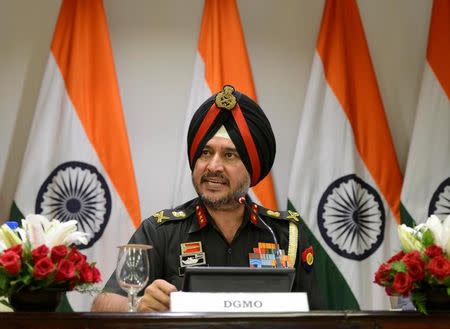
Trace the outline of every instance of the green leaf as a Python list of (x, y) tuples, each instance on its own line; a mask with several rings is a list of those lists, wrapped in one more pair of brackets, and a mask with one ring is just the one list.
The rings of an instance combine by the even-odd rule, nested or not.
[(450, 297), (450, 287), (447, 287), (447, 293)]
[(423, 314), (428, 315), (425, 304), (426, 300), (425, 294), (421, 292), (413, 292), (412, 295), (412, 299), (413, 303), (418, 311)]
[(28, 274), (27, 274), (22, 277), (22, 281), (24, 284), (25, 285), (30, 285), (30, 284), (32, 280), (32, 275)]
[(391, 262), (391, 267), (394, 271), (399, 272), (405, 273), (407, 272), (407, 268), (405, 263), (402, 261), (396, 261), (392, 263)]
[(434, 237), (432, 231), (428, 229), (426, 229), (423, 233), (422, 237), (422, 241), (421, 241), (424, 246), (427, 247), (431, 246), (434, 242)]
[(6, 290), (8, 285), (8, 281), (9, 281), (7, 277), (1, 274), (0, 275), (0, 294), (4, 295), (3, 294), (5, 290)]
[(446, 278), (443, 282), (443, 283), (446, 287), (450, 287), (450, 276)]

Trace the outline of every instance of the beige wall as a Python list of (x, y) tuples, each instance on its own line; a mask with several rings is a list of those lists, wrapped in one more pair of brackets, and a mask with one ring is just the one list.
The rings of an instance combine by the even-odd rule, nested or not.
[[(186, 105), (189, 95), (203, 0), (105, 0), (116, 66), (138, 184), (143, 217), (169, 205)], [(301, 112), (324, 2), (320, 0), (238, 0), (239, 7), (252, 66), (259, 101), (271, 120), (277, 137), (278, 151), (273, 172), (281, 208), (285, 208), (288, 183)], [(16, 184), (42, 77), (45, 67), (53, 30), (59, 7), (59, 0), (0, 0), (0, 219), (5, 219), (8, 215)], [(404, 171), (413, 124), (425, 54), (431, 5), (431, 0), (358, 0), (360, 10), (400, 165)]]

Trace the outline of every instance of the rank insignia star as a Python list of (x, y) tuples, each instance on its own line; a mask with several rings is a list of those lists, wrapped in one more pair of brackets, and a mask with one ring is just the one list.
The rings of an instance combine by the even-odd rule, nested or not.
[(280, 213), (277, 211), (267, 210), (267, 215), (274, 217), (280, 217)]
[(289, 210), (287, 211), (289, 215), (285, 218), (290, 219), (291, 219), (297, 222), (298, 220), (299, 222), (299, 218), (298, 217), (300, 216), (299, 213)]
[(172, 215), (177, 218), (182, 218), (186, 217), (186, 213), (183, 211), (172, 211)]
[(164, 211), (160, 211), (160, 212), (154, 214), (153, 216), (156, 220), (157, 223), (161, 223), (163, 221), (167, 219), (169, 219), (169, 217), (165, 216), (164, 215)]

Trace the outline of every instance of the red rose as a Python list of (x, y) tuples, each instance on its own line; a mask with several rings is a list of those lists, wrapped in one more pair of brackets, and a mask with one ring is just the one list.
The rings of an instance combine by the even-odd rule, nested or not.
[(80, 280), (84, 283), (92, 283), (94, 282), (93, 277), (93, 272), (92, 268), (88, 263), (84, 263), (81, 268), (80, 271), (79, 276), (80, 274)]
[(435, 258), (434, 257), (443, 255), (443, 251), (442, 248), (436, 245), (430, 245), (432, 246), (427, 247), (425, 251), (426, 255), (431, 258)]
[(405, 254), (403, 251), (401, 251), (391, 257), (387, 262), (388, 263), (392, 263), (392, 262), (401, 260)]
[(442, 256), (437, 256), (431, 259), (427, 266), (427, 268), (431, 274), (437, 278), (439, 280), (443, 280), (447, 277), (450, 276), (450, 262), (446, 257), (441, 255)]
[(7, 251), (5, 251), (0, 257), (0, 264), (4, 267), (6, 271), (12, 275), (16, 275), (21, 269), (22, 264), (21, 259), (21, 257), (15, 252), (11, 250)]
[(404, 256), (403, 261), (407, 267), (408, 274), (410, 275), (413, 281), (417, 281), (423, 279), (425, 275), (425, 264), (420, 258), (412, 257), (405, 257)]
[(76, 247), (72, 247), (67, 257), (67, 259), (73, 262), (75, 266), (76, 270), (80, 270), (83, 265), (86, 261), (86, 256), (82, 254), (78, 251)]
[(387, 286), (386, 288), (385, 286), (385, 291), (388, 296), (392, 296), (396, 295), (396, 293), (393, 289), (392, 287)]
[(66, 259), (62, 259), (57, 266), (57, 271), (55, 276), (55, 280), (58, 281), (66, 281), (72, 279), (75, 275), (75, 268), (74, 263)]
[(51, 250), (51, 259), (56, 263), (58, 262), (66, 256), (68, 252), (68, 248), (64, 245), (57, 245), (59, 246), (54, 246)]
[(45, 257), (40, 259), (36, 262), (36, 263), (33, 270), (33, 277), (37, 278), (38, 279), (42, 279), (46, 278), (49, 274), (53, 272), (55, 268), (55, 266), (52, 261), (49, 257)]
[(416, 250), (410, 252), (405, 254), (402, 259), (405, 263), (412, 259), (415, 260), (421, 260), (421, 254)]
[(392, 289), (396, 292), (402, 295), (407, 296), (412, 287), (412, 283), (413, 283), (411, 276), (407, 273), (402, 273), (400, 272), (395, 274), (394, 280), (393, 282)]
[(11, 251), (15, 253), (21, 257), (22, 255), (23, 247), (22, 249), (22, 244), (18, 244), (5, 250), (3, 251), (6, 252)]
[(94, 283), (97, 283), (102, 281), (101, 273), (100, 272), (97, 267), (93, 266), (93, 279)]
[(375, 274), (374, 282), (380, 285), (385, 285), (391, 281), (391, 272), (390, 274), (391, 269), (391, 265), (387, 263), (382, 263), (379, 268)]
[(36, 248), (32, 250), (32, 254), (33, 262), (36, 264), (39, 260), (48, 256), (49, 251), (48, 247), (43, 244)]

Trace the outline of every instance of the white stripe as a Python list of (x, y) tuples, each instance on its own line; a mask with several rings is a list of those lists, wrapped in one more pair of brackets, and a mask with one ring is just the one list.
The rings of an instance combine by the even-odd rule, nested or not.
[(358, 301), (361, 309), (379, 309), (388, 308), (388, 301), (382, 289), (372, 284), (374, 274), (379, 265), (386, 255), (397, 251), (398, 245), (395, 232), (396, 224), (386, 200), (382, 200), (386, 216), (386, 222), (384, 242), (371, 256), (361, 261), (353, 260), (342, 257), (330, 248), (321, 235), (317, 220), (317, 214), (319, 202), (323, 194), (330, 184), (340, 177), (355, 173), (364, 181), (374, 188), (378, 189), (374, 181), (362, 160), (356, 148), (352, 128), (344, 112), (325, 79), (322, 63), (318, 54), (315, 53), (312, 70), (305, 101), (303, 116), (300, 125), (293, 168), (288, 195), (289, 199), (300, 213), (322, 246), (340, 270)]
[[(426, 62), (418, 105), (413, 133), (411, 141), (401, 199), (410, 215), (419, 223), (427, 219), (431, 199), (437, 188), (445, 179), (450, 178), (450, 103), (446, 94), (428, 63)], [(450, 187), (448, 187), (447, 197), (450, 197)], [(450, 201), (446, 205), (450, 208)]]
[[(25, 154), (15, 199), (18, 208), (24, 215), (35, 212), (36, 197), (41, 186), (52, 170), (62, 163), (69, 161), (81, 161), (96, 167), (99, 172), (104, 176), (111, 193), (112, 208), (109, 221), (100, 240), (88, 249), (81, 251), (86, 254), (90, 262), (96, 262), (102, 274), (105, 283), (115, 268), (116, 260), (116, 246), (125, 243), (129, 238), (134, 230), (131, 220), (119, 196), (115, 190), (83, 128), (78, 116), (67, 94), (62, 76), (55, 61), (54, 57), (50, 54), (30, 134), (29, 140)], [(89, 311), (91, 297), (87, 294), (82, 295), (75, 292), (70, 295), (71, 306), (78, 311)]]
[(205, 73), (204, 62), (199, 53), (197, 52), (195, 59), (194, 72), (189, 103), (186, 114), (183, 132), (183, 139), (180, 150), (179, 163), (172, 201), (172, 206), (175, 207), (197, 196), (192, 184), (191, 173), (190, 167), (188, 162), (187, 149), (187, 136), (189, 125), (193, 115), (198, 108), (212, 93), (206, 82)]

